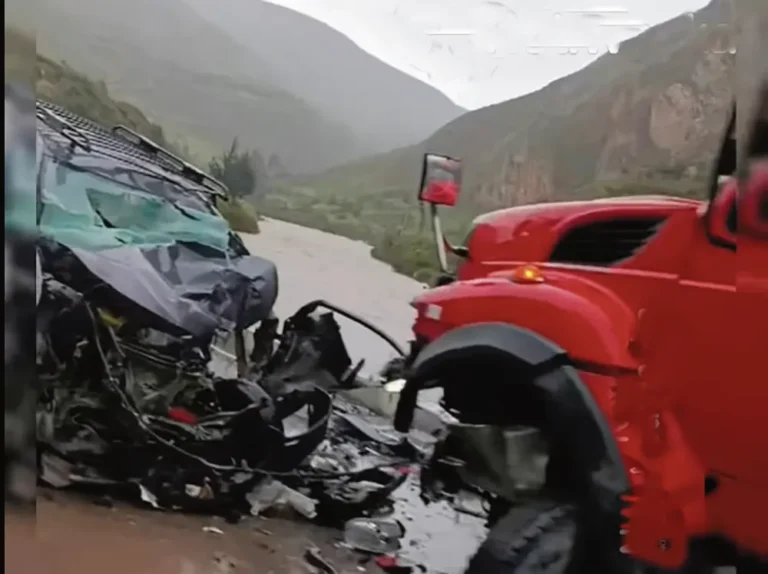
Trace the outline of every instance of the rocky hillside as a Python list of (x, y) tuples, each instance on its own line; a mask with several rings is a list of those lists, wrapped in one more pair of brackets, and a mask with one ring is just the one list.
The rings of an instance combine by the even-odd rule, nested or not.
[(729, 103), (734, 59), (730, 0), (715, 0), (692, 18), (683, 16), (659, 25), (622, 44), (617, 55), (607, 54), (573, 75), (558, 80), (533, 94), (468, 113), (446, 125), (423, 143), (332, 170), (304, 184), (322, 194), (335, 188), (355, 192), (391, 190), (415, 190), (422, 153), (428, 150), (463, 157), (466, 163), (464, 201), (485, 208), (599, 193), (593, 182), (697, 180), (706, 170), (724, 122)]

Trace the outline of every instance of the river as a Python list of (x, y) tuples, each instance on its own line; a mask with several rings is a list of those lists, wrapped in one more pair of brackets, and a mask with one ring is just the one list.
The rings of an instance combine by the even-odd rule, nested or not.
[[(389, 265), (370, 257), (371, 247), (361, 242), (277, 220), (266, 220), (260, 223), (263, 232), (257, 235), (240, 234), (251, 253), (271, 260), (277, 265), (279, 277), (279, 292), (275, 311), (280, 318), (286, 318), (301, 306), (313, 299), (324, 299), (359, 315), (381, 328), (404, 346), (411, 337), (411, 328), (414, 318), (414, 311), (409, 303), (424, 287), (417, 281), (394, 272)], [(394, 351), (376, 335), (343, 318), (339, 318), (344, 338), (353, 361), (366, 358), (365, 371), (372, 372), (379, 369), (389, 359), (395, 356)]]

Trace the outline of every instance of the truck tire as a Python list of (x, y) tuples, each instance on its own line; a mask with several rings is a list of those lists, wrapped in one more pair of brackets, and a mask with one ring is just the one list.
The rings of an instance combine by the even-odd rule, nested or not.
[(516, 506), (492, 527), (487, 537), (469, 563), (465, 574), (575, 574), (583, 571), (585, 550), (583, 538), (577, 515), (577, 510), (574, 506), (544, 499), (533, 501), (522, 506)]
[[(464, 574), (576, 574), (600, 572), (599, 567), (596, 571), (587, 556), (585, 531), (579, 521), (577, 508), (573, 505), (565, 504), (546, 499), (540, 499), (513, 508), (492, 526), (487, 537), (469, 563)], [(716, 568), (708, 561), (693, 557), (681, 570), (670, 571), (633, 562), (627, 565), (632, 574), (716, 574)]]

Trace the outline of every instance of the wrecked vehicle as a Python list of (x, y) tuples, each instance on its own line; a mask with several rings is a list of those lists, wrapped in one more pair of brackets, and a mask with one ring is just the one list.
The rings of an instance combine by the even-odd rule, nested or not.
[[(396, 342), (360, 318), (322, 301), (310, 302), (281, 325), (272, 312), (278, 292), (278, 275), (274, 263), (251, 254), (216, 209), (216, 201), (226, 200), (227, 189), (218, 181), (144, 137), (122, 126), (108, 130), (50, 103), (38, 102), (37, 254), (43, 280), (38, 305), (38, 376), (42, 386), (36, 415), (40, 481), (51, 486), (105, 486), (129, 492), (156, 508), (211, 512), (227, 516), (259, 513), (280, 499), (312, 519), (326, 506), (341, 517), (340, 506), (357, 515), (379, 504), (404, 480), (402, 454), (384, 452), (366, 467), (366, 457), (327, 452), (342, 431), (344, 408), (334, 404), (333, 392), (358, 385), (362, 361), (353, 366), (334, 315), (341, 314), (376, 331), (402, 354)], [(235, 337), (237, 376), (225, 377), (211, 369), (212, 348), (229, 333)], [(253, 338), (247, 355), (246, 336)]]
[(710, 180), (710, 202), (635, 199), (542, 205), (510, 209), (482, 220), (471, 237), (459, 278), (417, 296), (414, 351), (407, 362), (395, 420), (398, 431), (409, 429), (420, 390), (443, 388), (442, 406), (457, 419), (422, 475), (424, 496), (434, 499), (479, 498), (492, 526), (488, 537), (470, 562), (467, 574), (541, 572), (671, 572), (704, 574), (722, 566), (736, 566), (740, 574), (766, 571), (768, 540), (761, 518), (768, 505), (768, 445), (763, 408), (768, 400), (763, 367), (768, 314), (768, 89), (764, 91), (743, 155), (737, 154), (735, 107)]

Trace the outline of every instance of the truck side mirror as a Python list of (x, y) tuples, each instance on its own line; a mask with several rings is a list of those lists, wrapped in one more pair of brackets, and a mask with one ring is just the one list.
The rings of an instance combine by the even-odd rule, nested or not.
[(739, 232), (754, 238), (762, 240), (768, 240), (768, 81), (766, 81), (757, 103), (754, 107), (755, 113), (745, 148), (744, 171), (740, 182), (739, 205)]
[(427, 153), (424, 157), (422, 171), (422, 175), (418, 198), (421, 201), (435, 206), (440, 205), (451, 207), (456, 205), (461, 191), (462, 177), (462, 166), (460, 160), (443, 155)]
[(460, 194), (462, 179), (462, 166), (460, 160), (444, 155), (427, 153), (424, 157), (418, 197), (419, 201), (429, 204), (437, 254), (440, 268), (444, 274), (448, 274), (447, 250), (459, 255), (459, 253), (444, 237), (438, 212), (438, 206), (455, 206)]

